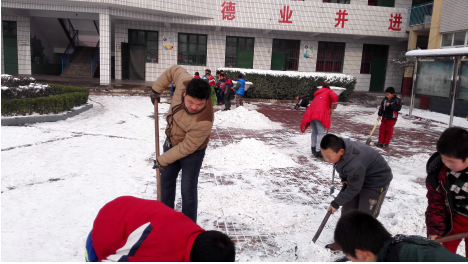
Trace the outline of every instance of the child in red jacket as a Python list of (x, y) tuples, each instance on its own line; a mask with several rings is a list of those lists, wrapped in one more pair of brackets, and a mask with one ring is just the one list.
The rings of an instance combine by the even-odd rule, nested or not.
[(140, 262), (186, 262), (190, 261), (199, 262), (235, 262), (235, 249), (234, 244), (228, 236), (218, 231), (206, 231), (182, 213), (178, 212), (158, 201), (142, 199), (130, 196), (122, 196), (106, 204), (99, 212), (93, 224), (93, 228), (86, 241), (86, 262), (107, 261)]
[[(442, 236), (468, 232), (468, 130), (458, 127), (453, 127), (445, 130), (441, 135), (436, 145), (437, 151), (428, 161), (426, 167), (428, 175), (426, 181), (428, 204), (426, 212), (426, 218), (427, 234), (430, 239), (435, 239)], [(442, 243), (449, 250), (455, 254), (462, 239)], [(468, 242), (465, 238), (465, 253), (468, 257)]]
[(311, 149), (312, 153), (315, 157), (319, 158), (323, 158), (323, 157), (320, 151), (320, 143), (322, 139), (325, 134), (325, 129), (330, 129), (331, 122), (330, 117), (331, 113), (336, 109), (338, 100), (338, 95), (330, 89), (328, 83), (324, 82), (321, 89), (317, 90), (314, 94), (314, 99), (309, 106), (306, 111), (303, 117), (300, 127), (303, 134), (310, 124), (312, 129), (311, 142), (312, 140)]
[(386, 97), (382, 100), (381, 105), (379, 109), (378, 116), (378, 120), (383, 119), (381, 125), (379, 129), (379, 139), (375, 146), (380, 147), (387, 148), (393, 135), (394, 127), (396, 123), (398, 115), (398, 111), (400, 111), (402, 107), (402, 100), (395, 95), (395, 89), (392, 87), (388, 87), (385, 91)]

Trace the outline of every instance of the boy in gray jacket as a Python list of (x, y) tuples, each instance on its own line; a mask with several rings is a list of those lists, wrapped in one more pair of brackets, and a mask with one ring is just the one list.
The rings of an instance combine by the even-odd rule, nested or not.
[[(391, 181), (393, 177), (391, 169), (383, 157), (374, 149), (360, 142), (351, 141), (347, 139), (340, 138), (332, 134), (325, 135), (320, 144), (322, 155), (326, 161), (334, 164), (334, 167), (339, 174), (342, 184), (348, 185), (347, 188), (334, 199), (328, 209), (332, 214), (338, 210), (342, 205), (342, 215), (354, 209), (367, 213), (377, 219), (380, 212), (381, 206), (385, 197)], [(334, 250), (339, 250), (334, 243), (325, 246)]]

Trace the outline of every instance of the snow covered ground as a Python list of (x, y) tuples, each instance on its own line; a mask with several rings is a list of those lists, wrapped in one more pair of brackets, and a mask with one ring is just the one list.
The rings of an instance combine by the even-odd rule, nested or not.
[[(146, 97), (89, 96), (94, 108), (64, 121), (1, 128), (2, 170), (1, 197), (2, 261), (83, 261), (85, 241), (98, 211), (104, 204), (119, 196), (130, 195), (147, 199), (155, 199), (155, 171), (151, 169), (154, 156), (154, 132), (153, 107)], [(338, 215), (332, 215), (316, 245), (310, 242), (326, 213), (325, 209), (332, 199), (328, 194), (333, 166), (310, 157), (310, 131), (301, 134), (298, 128), (292, 127), (261, 113), (263, 108), (280, 109), (277, 104), (255, 103), (234, 110), (216, 112), (212, 136), (206, 154), (199, 181), (199, 224), (207, 230), (216, 229), (226, 232), (237, 240), (237, 261), (330, 261), (335, 257), (322, 247), (331, 242)], [(425, 163), (435, 148), (417, 148), (417, 154), (397, 157), (380, 150), (392, 167), (394, 177), (379, 219), (392, 234), (414, 234), (426, 236), (424, 214), (427, 205), (426, 190), (421, 182), (425, 177)], [(360, 122), (374, 126), (376, 120), (375, 109), (358, 106), (340, 106), (334, 113), (337, 117), (356, 113), (355, 117), (347, 120), (353, 124)], [(399, 119), (409, 130), (431, 129), (440, 134), (441, 126), (428, 127), (408, 120)], [(165, 125), (163, 114), (168, 111), (169, 104), (159, 104), (160, 143), (162, 147)], [(332, 126), (333, 133), (349, 137), (365, 137), (349, 131), (339, 131)], [(457, 125), (468, 127), (468, 121), (455, 117)], [(440, 115), (423, 111), (419, 113), (427, 118)], [(176, 200), (180, 209), (180, 188)], [(458, 253), (464, 255), (461, 244)], [(292, 106), (283, 111), (294, 111)]]

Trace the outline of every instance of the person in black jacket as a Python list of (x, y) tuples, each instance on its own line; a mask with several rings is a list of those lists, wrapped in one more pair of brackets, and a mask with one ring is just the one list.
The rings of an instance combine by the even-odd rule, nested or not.
[(392, 138), (395, 124), (397, 120), (398, 114), (402, 107), (402, 100), (395, 95), (395, 89), (392, 87), (388, 87), (385, 91), (386, 97), (382, 100), (381, 105), (378, 112), (378, 120), (382, 119), (381, 125), (379, 129), (379, 139), (375, 146), (385, 148), (389, 145)]
[(356, 210), (354, 210), (340, 217), (334, 232), (334, 239), (349, 259), (354, 262), (452, 262), (467, 262), (468, 259), (459, 255), (452, 253), (439, 243), (424, 237), (413, 235), (403, 235), (399, 234), (392, 237), (391, 235), (380, 222), (367, 213)]
[(294, 107), (294, 109), (299, 110), (301, 106), (307, 109), (307, 108), (309, 104), (309, 100), (308, 95), (296, 95), (295, 98), (295, 100), (298, 100), (297, 104)]

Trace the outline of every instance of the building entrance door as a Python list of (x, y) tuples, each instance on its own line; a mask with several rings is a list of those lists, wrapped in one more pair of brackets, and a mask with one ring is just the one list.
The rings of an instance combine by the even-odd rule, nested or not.
[(121, 63), (122, 77), (121, 75), (122, 80), (128, 80), (129, 78), (129, 47), (128, 43), (121, 42)]
[(382, 45), (364, 44), (363, 47), (361, 66), (360, 74), (371, 74), (369, 91), (373, 91), (380, 92), (384, 91), (384, 88), (386, 76), (386, 72), (388, 56), (389, 45)]
[(17, 34), (16, 21), (2, 21), (3, 32), (2, 36), (3, 36), (4, 69), (5, 73), (10, 74), (18, 74), (18, 55), (17, 38)]
[(145, 45), (140, 44), (136, 44), (130, 43), (129, 46), (129, 79), (132, 80), (145, 80), (146, 49)]

